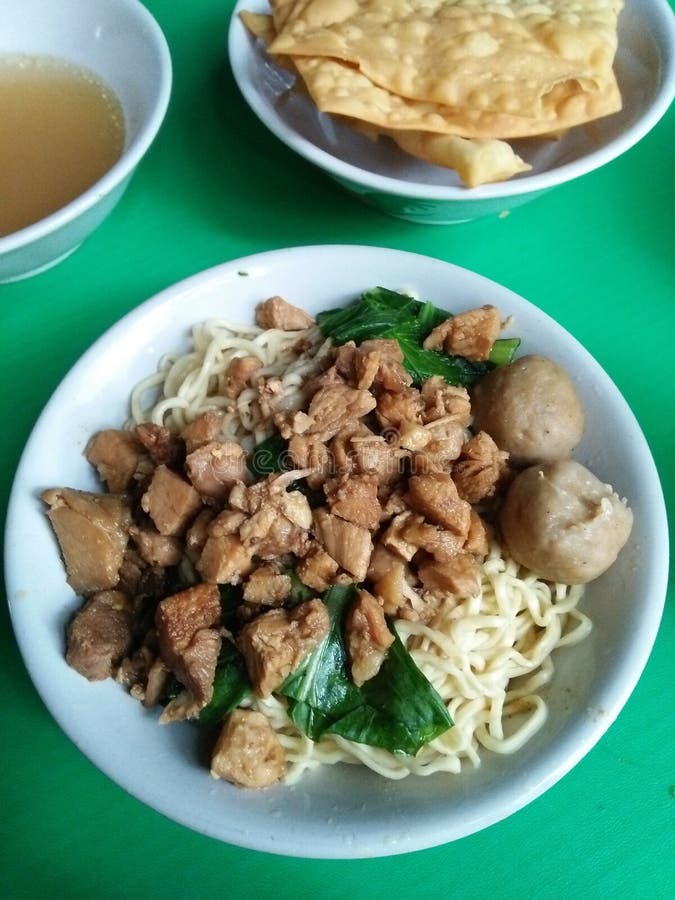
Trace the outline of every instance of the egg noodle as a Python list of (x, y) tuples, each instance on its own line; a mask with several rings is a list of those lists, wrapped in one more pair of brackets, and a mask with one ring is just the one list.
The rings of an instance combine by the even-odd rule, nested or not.
[[(416, 663), (445, 702), (454, 726), (424, 746), (414, 758), (329, 735), (314, 743), (289, 720), (285, 698), (273, 696), (244, 701), (268, 717), (287, 756), (286, 783), (296, 782), (308, 770), (337, 762), (360, 763), (389, 779), (440, 772), (460, 773), (464, 763), (480, 765), (480, 748), (499, 754), (514, 754), (540, 729), (547, 717), (547, 704), (539, 692), (551, 680), (554, 670), (551, 654), (554, 649), (581, 641), (592, 630), (589, 618), (577, 609), (584, 586), (545, 583), (506, 556), (494, 540), (481, 569), (480, 593), (445, 605), (429, 624), (398, 619), (394, 627)], [(277, 385), (274, 411), (297, 409), (303, 404), (302, 383), (321, 368), (321, 361), (331, 346), (315, 327), (297, 333), (235, 325), (215, 318), (193, 327), (193, 351), (163, 356), (156, 373), (138, 384), (131, 396), (131, 424), (150, 421), (178, 431), (204, 411), (218, 407), (224, 411), (223, 438), (239, 441), (247, 451), (273, 431), (272, 418), (257, 387), (246, 388), (234, 401), (224, 396), (221, 389), (228, 365), (236, 357), (255, 356), (263, 363), (256, 375)], [(143, 406), (148, 393), (156, 397), (153, 405)]]

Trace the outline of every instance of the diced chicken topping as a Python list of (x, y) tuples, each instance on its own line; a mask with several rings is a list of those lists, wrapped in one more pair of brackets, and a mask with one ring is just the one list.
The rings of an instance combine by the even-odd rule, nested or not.
[(459, 458), (452, 468), (452, 475), (460, 497), (470, 503), (477, 503), (494, 494), (499, 483), (507, 469), (508, 453), (500, 450), (492, 438), (485, 432), (479, 432), (465, 443)]
[(326, 592), (338, 571), (338, 564), (318, 543), (313, 542), (307, 554), (299, 561), (296, 571), (302, 583), (320, 593)]
[(461, 552), (448, 559), (438, 560), (433, 558), (420, 563), (418, 567), (418, 574), (425, 588), (432, 593), (457, 597), (466, 597), (475, 596), (480, 590), (480, 572), (478, 562), (472, 554), (465, 552)]
[(96, 433), (89, 441), (85, 450), (85, 456), (90, 463), (95, 466), (101, 479), (111, 493), (123, 493), (131, 486), (142, 459), (146, 453), (144, 446), (134, 432), (118, 429), (106, 429)]
[(224, 415), (224, 411), (214, 408), (199, 415), (182, 429), (180, 436), (185, 445), (186, 454), (190, 454), (199, 447), (221, 438)]
[(368, 391), (355, 389), (340, 383), (319, 388), (310, 401), (308, 412), (297, 428), (296, 433), (316, 435), (323, 441), (329, 440), (343, 428), (357, 420), (375, 408), (376, 400)]
[(162, 658), (190, 693), (198, 708), (209, 702), (213, 692), (213, 682), (221, 641), (220, 635), (213, 626), (217, 625), (221, 617), (220, 595), (216, 585), (201, 583), (164, 599), (158, 605), (155, 618), (159, 646)]
[(425, 340), (423, 346), (428, 349), (442, 349), (450, 355), (459, 355), (475, 361), (488, 360), (491, 349), (501, 330), (501, 321), (499, 312), (494, 306), (486, 305), (450, 317), (434, 329)]
[(353, 475), (345, 475), (325, 481), (324, 488), (330, 511), (334, 514), (355, 524), (372, 531), (378, 527), (382, 513), (382, 508), (378, 500), (378, 480), (375, 474), (357, 474)]
[(294, 306), (279, 296), (274, 296), (259, 304), (256, 310), (256, 324), (260, 327), (266, 329), (279, 329), (286, 331), (304, 330), (314, 324), (314, 319), (298, 307)]
[(271, 566), (262, 566), (255, 569), (244, 585), (243, 598), (248, 603), (270, 606), (279, 606), (290, 596), (292, 587), (290, 575), (281, 573)]
[(424, 408), (422, 412), (422, 419), (425, 424), (442, 420), (449, 420), (458, 424), (465, 429), (471, 421), (471, 406), (470, 399), (467, 389), (463, 387), (450, 385), (440, 376), (432, 376), (424, 381), (421, 387), (421, 396), (424, 403)]
[(255, 373), (261, 368), (262, 364), (261, 360), (257, 357), (253, 356), (243, 356), (233, 359), (230, 363), (225, 374), (224, 385), (224, 392), (227, 397), (231, 399), (235, 399), (239, 397), (243, 390), (252, 386)]
[(388, 628), (382, 607), (375, 597), (364, 589), (358, 591), (357, 597), (349, 611), (346, 623), (346, 642), (351, 665), (352, 680), (358, 687), (378, 673), (385, 658), (388, 649), (394, 641), (394, 636)]
[(356, 582), (362, 582), (366, 575), (373, 547), (371, 536), (367, 529), (332, 514), (326, 508), (322, 507), (314, 510), (314, 532), (317, 540), (328, 554), (336, 561), (338, 565), (353, 576)]
[(484, 560), (488, 553), (489, 547), (489, 534), (488, 527), (481, 517), (476, 511), (472, 509), (470, 527), (463, 548), (465, 551), (470, 553), (480, 561)]
[(463, 541), (466, 537), (470, 523), (470, 505), (459, 497), (457, 490), (451, 475), (440, 472), (433, 472), (428, 474), (414, 475), (409, 479), (407, 497), (411, 506), (424, 515), (427, 520), (461, 536)]
[(232, 441), (211, 441), (188, 453), (185, 463), (187, 474), (193, 486), (203, 498), (222, 501), (228, 496), (230, 488), (238, 481), (246, 482), (249, 477), (246, 454), (239, 444)]
[(315, 649), (328, 632), (329, 620), (327, 609), (321, 600), (315, 599), (302, 603), (291, 609), (273, 609), (260, 615), (242, 628), (237, 641), (239, 648), (244, 656), (249, 676), (257, 694), (262, 697), (268, 696), (281, 685), (291, 672), (295, 670), (309, 652)]
[(90, 680), (102, 680), (112, 676), (116, 666), (129, 651), (132, 639), (132, 605), (127, 595), (118, 590), (105, 590), (93, 594), (76, 614), (69, 624), (67, 630), (67, 644), (66, 659), (68, 664)]
[(178, 474), (161, 463), (155, 470), (149, 486), (141, 499), (141, 507), (150, 516), (160, 534), (173, 535), (182, 534), (201, 507), (201, 499), (196, 489)]
[(377, 398), (377, 416), (383, 428), (388, 429), (400, 430), (412, 424), (418, 424), (422, 422), (421, 416), (423, 408), (423, 402), (419, 391), (415, 388), (407, 388), (397, 392), (385, 391)]
[(134, 526), (130, 527), (129, 533), (141, 557), (148, 565), (161, 567), (174, 566), (181, 561), (183, 553), (183, 543), (176, 536), (164, 535), (149, 527)]
[(197, 563), (196, 568), (205, 580), (211, 582), (219, 584), (238, 584), (251, 573), (253, 566), (253, 552), (251, 548), (246, 548), (238, 534), (219, 533), (217, 528), (212, 527)]
[(231, 712), (224, 722), (212, 754), (211, 763), (211, 774), (216, 778), (221, 778), (241, 787), (248, 788), (263, 788), (272, 785), (282, 777), (285, 769), (285, 753), (269, 721), (262, 713), (248, 709), (236, 709)]
[(66, 567), (68, 582), (76, 593), (86, 595), (116, 586), (129, 536), (128, 530), (131, 523), (131, 510), (123, 496), (111, 494), (100, 494), (65, 488), (45, 490), (41, 498), (49, 507), (47, 514), (55, 532)]
[(136, 436), (146, 449), (155, 464), (159, 465), (176, 466), (180, 464), (184, 455), (184, 446), (178, 437), (167, 428), (153, 423), (141, 423), (135, 427)]

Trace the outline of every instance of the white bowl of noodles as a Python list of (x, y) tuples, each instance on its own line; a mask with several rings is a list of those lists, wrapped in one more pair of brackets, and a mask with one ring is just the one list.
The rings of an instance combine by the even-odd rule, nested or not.
[[(275, 251), (226, 263), (179, 283), (139, 306), (101, 337), (68, 374), (44, 410), (25, 449), (11, 494), (6, 537), (6, 579), (12, 620), (21, 651), (36, 688), (61, 727), (91, 761), (134, 796), (185, 826), (232, 844), (280, 854), (326, 858), (350, 858), (392, 855), (449, 842), (484, 828), (516, 812), (559, 780), (594, 746), (627, 701), (648, 658), (659, 624), (665, 596), (668, 558), (666, 516), (659, 481), (647, 444), (631, 411), (607, 375), (574, 338), (531, 303), (480, 276), (441, 261), (409, 253), (369, 247), (321, 246)], [(586, 406), (588, 426), (575, 456), (627, 498), (635, 515), (632, 536), (612, 569), (587, 587), (578, 609), (593, 625), (582, 641), (553, 651), (553, 677), (538, 690), (546, 716), (542, 725), (516, 752), (498, 753), (479, 746), (479, 765), (465, 758), (460, 771), (389, 779), (361, 765), (322, 765), (291, 784), (281, 783), (261, 791), (244, 790), (210, 777), (194, 725), (157, 726), (157, 710), (146, 710), (112, 680), (91, 684), (64, 662), (63, 627), (79, 602), (66, 583), (58, 550), (39, 498), (42, 490), (55, 484), (97, 490), (97, 481), (81, 452), (93, 431), (119, 426), (128, 418), (130, 391), (153, 371), (164, 354), (188, 351), (192, 325), (215, 317), (250, 325), (256, 303), (278, 293), (312, 313), (345, 304), (375, 284), (410, 292), (453, 311), (491, 302), (510, 318), (509, 333), (522, 338), (520, 353), (545, 352), (569, 371)], [(39, 573), (32, 562), (37, 556), (42, 562)], [(506, 721), (507, 733), (519, 723)]]

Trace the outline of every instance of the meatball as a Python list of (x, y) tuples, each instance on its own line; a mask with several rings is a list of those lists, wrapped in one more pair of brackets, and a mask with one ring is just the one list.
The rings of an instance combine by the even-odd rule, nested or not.
[(587, 583), (598, 577), (609, 568), (628, 539), (632, 527), (633, 513), (609, 485), (605, 484), (577, 461), (566, 460), (529, 467), (518, 474), (511, 484), (500, 512), (500, 523), (503, 541), (510, 555), (519, 563), (548, 581), (575, 584)]
[(512, 463), (518, 466), (569, 458), (583, 435), (585, 415), (579, 396), (567, 373), (556, 363), (544, 356), (530, 355), (521, 357), (509, 365), (495, 368), (476, 385), (472, 397), (473, 430), (487, 432), (501, 449), (508, 452)]

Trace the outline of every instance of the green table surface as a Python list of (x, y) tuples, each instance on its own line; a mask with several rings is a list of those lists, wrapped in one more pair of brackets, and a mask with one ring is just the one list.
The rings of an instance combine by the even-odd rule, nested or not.
[[(147, 0), (169, 41), (174, 67), (173, 95), (166, 122), (117, 209), (69, 260), (36, 277), (0, 287), (2, 465), (0, 502), (5, 510), (14, 471), (33, 424), (57, 384), (89, 344), (122, 315), (163, 288), (204, 268), (260, 250), (319, 243), (351, 243), (386, 246), (435, 256), (483, 274), (531, 300), (572, 332), (605, 368), (634, 410), (653, 452), (670, 508), (675, 500), (675, 419), (673, 382), (675, 186), (672, 173), (675, 121), (672, 109), (640, 144), (602, 169), (547, 194), (503, 217), (454, 226), (421, 226), (392, 219), (366, 207), (269, 135), (244, 103), (233, 80), (225, 51), (232, 0)], [(669, 898), (675, 896), (675, 787), (673, 643), (675, 636), (675, 593), (671, 580), (664, 618), (649, 662), (628, 704), (593, 750), (547, 793), (503, 822), (451, 844), (385, 859), (328, 861), (279, 857), (227, 845), (185, 829), (138, 802), (100, 773), (61, 732), (35, 692), (15, 644), (6, 604), (1, 605), (0, 644), (0, 896), (12, 898), (346, 897), (555, 898), (622, 897)]]

